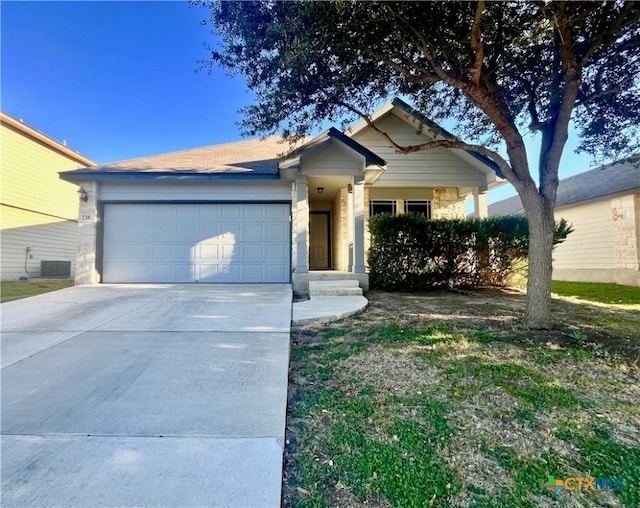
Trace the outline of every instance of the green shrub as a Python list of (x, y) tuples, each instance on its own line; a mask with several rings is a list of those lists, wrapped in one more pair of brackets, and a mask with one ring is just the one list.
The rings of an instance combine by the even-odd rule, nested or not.
[[(370, 284), (373, 289), (408, 291), (420, 291), (435, 288), (450, 287), (504, 286), (512, 275), (526, 265), (528, 246), (528, 222), (524, 216), (512, 216), (467, 220), (456, 219), (446, 220), (430, 220), (421, 214), (382, 214), (371, 217), (369, 223), (372, 238), (369, 253)], [(573, 229), (563, 219), (556, 227), (556, 243), (562, 242)]]

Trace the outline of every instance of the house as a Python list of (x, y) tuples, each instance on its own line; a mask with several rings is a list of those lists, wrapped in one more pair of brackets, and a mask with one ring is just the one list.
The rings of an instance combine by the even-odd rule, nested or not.
[[(559, 181), (555, 215), (557, 220), (563, 218), (573, 225), (574, 230), (563, 243), (558, 245), (554, 251), (553, 278), (557, 280), (595, 282), (609, 282), (640, 287), (640, 155), (631, 159), (596, 168)], [(524, 213), (519, 197), (515, 196), (490, 205), (488, 213), (492, 216)]]
[[(89, 200), (80, 203), (80, 252), (75, 283), (182, 282), (241, 282), (292, 283), (295, 291), (304, 293), (317, 270), (331, 270), (358, 281), (365, 290), (369, 286), (365, 259), (368, 216), (376, 213), (414, 211), (435, 218), (465, 216), (465, 200), (473, 197), (478, 215), (486, 215), (486, 191), (503, 183), (498, 168), (489, 160), (461, 150), (435, 149), (400, 156), (366, 123), (360, 123), (345, 133), (333, 128), (293, 148), (276, 138), (245, 141), (171, 153), (61, 173), (61, 178), (81, 185)], [(451, 136), (401, 100), (395, 99), (372, 115), (374, 124), (405, 144), (422, 143), (436, 136)]]
[[(64, 276), (68, 271), (73, 275), (77, 253), (78, 228), (77, 224), (78, 202), (77, 186), (59, 179), (59, 171), (95, 166), (94, 162), (48, 136), (5, 113), (0, 113), (0, 125), (2, 185), (0, 191), (0, 276), (2, 280), (15, 280), (23, 276), (58, 275)], [(41, 274), (41, 262), (45, 262), (45, 272)]]

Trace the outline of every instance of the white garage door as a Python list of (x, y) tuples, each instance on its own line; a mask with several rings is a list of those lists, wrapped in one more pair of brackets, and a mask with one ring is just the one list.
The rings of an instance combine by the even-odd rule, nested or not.
[(239, 204), (106, 204), (104, 211), (103, 250), (103, 282), (112, 283), (142, 282), (281, 283), (290, 281), (290, 251), (289, 204)]

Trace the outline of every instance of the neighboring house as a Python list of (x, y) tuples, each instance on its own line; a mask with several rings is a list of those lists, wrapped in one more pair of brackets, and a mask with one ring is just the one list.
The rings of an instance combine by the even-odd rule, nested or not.
[(73, 275), (77, 253), (78, 227), (77, 223), (78, 205), (78, 186), (59, 179), (59, 171), (94, 166), (94, 162), (44, 134), (5, 113), (0, 113), (1, 140), (0, 239), (0, 276), (2, 280), (14, 280), (24, 276), (41, 276), (41, 261), (63, 261), (67, 263), (45, 263), (45, 273), (63, 275), (68, 262)]
[[(557, 220), (564, 217), (576, 230), (568, 236), (566, 241), (556, 247), (554, 251), (553, 276), (555, 280), (598, 282), (612, 282), (620, 284), (640, 286), (640, 155), (633, 159), (604, 166), (559, 181), (555, 215)], [(519, 197), (515, 196), (489, 206), (489, 214), (493, 216), (524, 213)]]
[[(473, 196), (477, 213), (486, 216), (486, 191), (503, 183), (496, 166), (487, 159), (456, 149), (435, 149), (400, 156), (365, 123), (360, 123), (345, 134), (333, 128), (293, 149), (278, 138), (245, 141), (172, 153), (62, 173), (61, 178), (81, 185), (90, 198), (80, 207), (80, 253), (75, 283), (178, 282), (252, 282), (292, 283), (296, 291), (305, 292), (315, 270), (334, 270), (359, 280), (363, 289), (368, 287), (365, 259), (368, 217), (375, 213), (413, 211), (435, 218), (465, 216), (464, 200)], [(404, 144), (419, 144), (433, 138), (435, 125), (397, 98), (377, 111), (372, 118), (376, 125)], [(444, 130), (437, 130), (439, 136), (452, 136)]]

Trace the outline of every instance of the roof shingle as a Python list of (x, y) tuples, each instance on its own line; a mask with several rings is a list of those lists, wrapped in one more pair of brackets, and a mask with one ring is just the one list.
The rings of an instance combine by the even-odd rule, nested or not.
[[(640, 154), (627, 160), (606, 165), (566, 178), (559, 182), (556, 207), (562, 206), (606, 196), (633, 189), (640, 188)], [(514, 196), (489, 205), (489, 216), (520, 214), (525, 213), (519, 196)]]
[(291, 150), (291, 146), (278, 135), (264, 139), (255, 139), (187, 150), (111, 163), (91, 168), (91, 171), (121, 173), (129, 172), (144, 173), (196, 173), (207, 174), (226, 173), (274, 175), (278, 173), (278, 158)]

